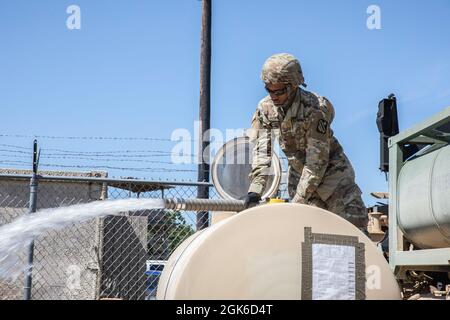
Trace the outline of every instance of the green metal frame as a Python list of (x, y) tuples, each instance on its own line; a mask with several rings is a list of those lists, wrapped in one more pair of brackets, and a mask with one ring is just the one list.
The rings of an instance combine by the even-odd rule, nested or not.
[(401, 278), (406, 270), (429, 271), (443, 271), (450, 272), (450, 248), (436, 249), (427, 249), (410, 251), (402, 232), (398, 226), (397, 218), (398, 202), (398, 176), (405, 162), (403, 159), (403, 151), (405, 146), (409, 144), (431, 144), (426, 153), (428, 153), (450, 144), (450, 134), (441, 134), (435, 129), (450, 123), (450, 107), (447, 108), (422, 123), (402, 132), (395, 136), (389, 139), (389, 263), (394, 273)]

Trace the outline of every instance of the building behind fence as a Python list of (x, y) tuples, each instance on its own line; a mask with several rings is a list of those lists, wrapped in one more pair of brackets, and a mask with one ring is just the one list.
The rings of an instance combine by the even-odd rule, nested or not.
[[(112, 298), (141, 300), (154, 298), (158, 277), (163, 263), (180, 243), (196, 231), (196, 213), (158, 209), (133, 212), (124, 212), (120, 215), (92, 219), (87, 222), (73, 224), (61, 230), (47, 232), (36, 239), (33, 260), (33, 268), (32, 299), (93, 299)], [(107, 179), (107, 172), (40, 172), (38, 192), (38, 209), (51, 208), (108, 199), (145, 198), (196, 198), (199, 184), (193, 183), (171, 183), (125, 179)], [(5, 224), (28, 212), (31, 171), (0, 169), (0, 226)], [(0, 280), (0, 299), (23, 299), (24, 277), (19, 277), (15, 282)], [(214, 189), (210, 184), (210, 198), (217, 198)], [(20, 253), (26, 260), (26, 251)]]

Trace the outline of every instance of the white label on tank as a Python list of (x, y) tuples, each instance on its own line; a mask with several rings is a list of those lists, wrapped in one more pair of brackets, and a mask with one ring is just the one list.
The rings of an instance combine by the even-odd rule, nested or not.
[(355, 247), (349, 246), (322, 244), (312, 244), (312, 275), (313, 279), (312, 284), (312, 300), (355, 300), (356, 293), (355, 292)]

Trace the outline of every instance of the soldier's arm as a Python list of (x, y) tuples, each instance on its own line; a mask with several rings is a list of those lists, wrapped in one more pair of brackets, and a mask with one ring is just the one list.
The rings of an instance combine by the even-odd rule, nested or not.
[(293, 202), (306, 203), (311, 196), (316, 190), (318, 186), (321, 182), (325, 173), (329, 160), (329, 155), (331, 138), (330, 127), (330, 117), (325, 113), (317, 111), (311, 115), (309, 126), (306, 139), (306, 156), (305, 163)]
[(252, 119), (252, 136), (251, 140), (253, 143), (253, 149), (252, 170), (250, 175), (251, 183), (248, 192), (255, 192), (261, 196), (266, 186), (267, 181), (272, 158), (272, 140), (270, 128), (261, 121), (261, 116), (260, 111), (258, 108)]

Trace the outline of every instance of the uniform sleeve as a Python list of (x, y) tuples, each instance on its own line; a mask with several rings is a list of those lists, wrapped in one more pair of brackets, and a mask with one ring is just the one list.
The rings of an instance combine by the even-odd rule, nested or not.
[(293, 202), (306, 203), (311, 196), (316, 190), (318, 186), (321, 182), (325, 173), (329, 160), (330, 145), (331, 141), (330, 124), (331, 120), (330, 116), (323, 112), (317, 111), (311, 115), (306, 135), (306, 154), (305, 163)]
[(258, 109), (253, 116), (252, 123), (253, 148), (252, 155), (252, 170), (250, 175), (251, 183), (248, 192), (254, 192), (260, 195), (262, 195), (269, 177), (269, 172), (272, 159), (272, 140), (271, 131), (268, 126), (261, 121), (260, 110)]

